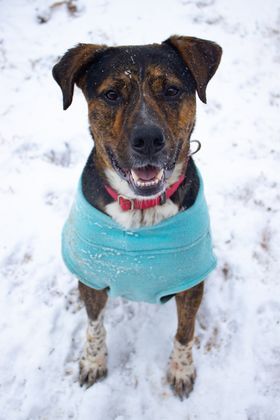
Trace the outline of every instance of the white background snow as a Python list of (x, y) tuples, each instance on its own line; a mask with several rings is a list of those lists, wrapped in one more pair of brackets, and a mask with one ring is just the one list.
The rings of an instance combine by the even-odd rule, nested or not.
[[(275, 0), (141, 0), (83, 0), (75, 2), (78, 12), (71, 14), (64, 3), (50, 9), (53, 0), (0, 0), (0, 64), (1, 74), (0, 119), (0, 147), (1, 195), (0, 218), (1, 247), (0, 321), (0, 420), (62, 419), (97, 420), (213, 420), (280, 420), (280, 284), (279, 268), (280, 246), (280, 177), (279, 122), (280, 100), (280, 4)], [(205, 296), (198, 315), (194, 355), (198, 375), (194, 390), (189, 399), (182, 402), (175, 398), (165, 381), (165, 370), (176, 326), (175, 305), (173, 301), (161, 306), (130, 302), (120, 299), (110, 301), (106, 314), (109, 354), (109, 376), (86, 391), (78, 385), (78, 361), (84, 342), (87, 316), (76, 292), (76, 281), (63, 265), (60, 255), (60, 231), (71, 204), (77, 180), (92, 146), (88, 130), (86, 103), (77, 88), (73, 103), (67, 112), (62, 111), (61, 92), (51, 76), (52, 66), (65, 51), (79, 42), (106, 43), (110, 45), (138, 44), (160, 42), (175, 33), (211, 39), (219, 43), (224, 51), (221, 65), (207, 91), (208, 105), (198, 104), (197, 126), (193, 138), (201, 139), (203, 146), (196, 159), (205, 179), (207, 197), (211, 213), (213, 234), (219, 266), (207, 281)]]

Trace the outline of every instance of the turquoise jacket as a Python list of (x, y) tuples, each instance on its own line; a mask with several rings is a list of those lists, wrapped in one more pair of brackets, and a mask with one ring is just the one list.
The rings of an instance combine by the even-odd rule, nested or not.
[(95, 289), (101, 289), (108, 288), (108, 292), (112, 297), (119, 296), (132, 300), (153, 303), (164, 303), (175, 293), (187, 290), (201, 282), (216, 267), (216, 259), (213, 255), (209, 219), (208, 210), (204, 195), (202, 179), (200, 175), (200, 187), (195, 203), (188, 209), (155, 225), (131, 230), (127, 230), (122, 227), (110, 217), (99, 211), (87, 202), (82, 192), (81, 180), (69, 217), (64, 226), (62, 237), (62, 252), (64, 260), (69, 270), (77, 276), (81, 282)]

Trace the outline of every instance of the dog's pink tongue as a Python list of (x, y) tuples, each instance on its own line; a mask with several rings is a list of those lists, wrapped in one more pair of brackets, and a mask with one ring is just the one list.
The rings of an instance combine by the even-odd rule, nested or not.
[(159, 169), (155, 167), (151, 166), (146, 166), (146, 167), (134, 169), (133, 170), (140, 179), (144, 181), (148, 181), (152, 180), (156, 177), (159, 172)]

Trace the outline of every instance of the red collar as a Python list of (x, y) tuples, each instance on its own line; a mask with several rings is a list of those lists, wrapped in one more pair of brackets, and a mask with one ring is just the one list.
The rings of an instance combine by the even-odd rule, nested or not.
[(169, 187), (166, 191), (156, 198), (150, 199), (138, 200), (140, 199), (130, 199), (124, 196), (119, 194), (113, 189), (109, 185), (105, 185), (106, 190), (113, 199), (118, 202), (123, 211), (125, 211), (137, 209), (144, 210), (155, 206), (164, 204), (168, 198), (172, 196), (185, 179), (185, 175), (181, 175), (177, 181)]

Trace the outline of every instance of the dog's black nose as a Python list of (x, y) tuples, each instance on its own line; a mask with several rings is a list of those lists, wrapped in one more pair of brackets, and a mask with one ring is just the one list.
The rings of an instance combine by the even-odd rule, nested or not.
[(150, 156), (159, 152), (164, 148), (165, 142), (163, 134), (160, 128), (153, 126), (146, 126), (144, 127), (139, 127), (134, 130), (131, 141), (131, 145), (134, 152), (143, 155), (150, 155)]

